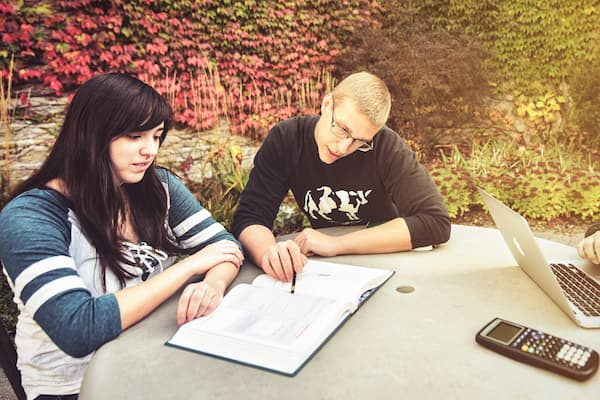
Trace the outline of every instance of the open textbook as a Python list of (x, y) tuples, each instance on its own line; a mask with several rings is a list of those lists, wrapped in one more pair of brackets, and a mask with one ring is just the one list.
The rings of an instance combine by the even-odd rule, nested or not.
[(288, 375), (293, 376), (350, 315), (379, 287), (393, 275), (394, 271), (309, 260), (302, 273), (297, 276), (294, 294), (290, 293), (291, 284), (278, 281), (265, 274), (260, 275), (250, 284), (238, 284), (230, 290), (213, 313), (182, 325), (171, 339), (167, 341), (168, 345), (207, 354)]

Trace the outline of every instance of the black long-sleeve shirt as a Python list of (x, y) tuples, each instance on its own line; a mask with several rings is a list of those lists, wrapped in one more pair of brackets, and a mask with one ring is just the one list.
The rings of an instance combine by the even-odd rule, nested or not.
[(385, 126), (375, 135), (373, 143), (374, 150), (367, 152), (357, 151), (330, 164), (324, 163), (320, 160), (314, 133), (319, 116), (303, 116), (286, 120), (273, 127), (256, 155), (248, 183), (241, 196), (239, 207), (234, 216), (232, 232), (237, 238), (247, 226), (259, 224), (271, 229), (282, 200), (290, 188), (298, 204), (315, 228), (385, 222), (398, 217), (404, 217), (410, 233), (413, 248), (446, 242), (450, 235), (450, 220), (441, 195), (425, 168), (417, 161), (413, 152), (407, 148), (397, 133)]

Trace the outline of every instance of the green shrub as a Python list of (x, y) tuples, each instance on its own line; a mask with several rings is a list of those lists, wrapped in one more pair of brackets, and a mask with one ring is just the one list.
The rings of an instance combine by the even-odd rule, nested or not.
[(600, 171), (589, 169), (581, 169), (570, 175), (570, 179), (567, 183), (567, 187), (570, 189), (568, 198), (567, 199), (569, 212), (582, 218), (593, 222), (600, 221)]
[[(232, 144), (226, 140), (204, 158), (203, 163), (194, 166), (190, 165), (180, 168), (186, 184), (195, 195), (203, 206), (210, 211), (214, 218), (228, 230), (230, 230), (234, 215), (240, 200), (241, 193), (248, 182), (250, 170), (243, 166), (243, 156), (240, 146)], [(299, 208), (290, 192), (284, 199), (274, 222), (273, 230), (275, 235), (287, 234), (301, 230), (304, 226), (308, 226), (308, 222)], [(191, 180), (188, 175), (192, 168), (199, 168), (204, 179), (199, 182)]]
[(574, 121), (581, 129), (589, 135), (592, 148), (600, 149), (600, 50), (596, 50), (595, 57), (591, 60), (583, 60), (573, 71), (570, 81), (570, 93), (573, 99), (574, 106), (571, 113)]
[(489, 54), (484, 65), (502, 91), (516, 89), (528, 95), (544, 95), (546, 85), (539, 86), (540, 81), (556, 88), (566, 79), (572, 66), (589, 56), (590, 51), (597, 45), (600, 17), (597, 0), (581, 0), (575, 1), (553, 0), (470, 1), (424, 0), (400, 1), (410, 5), (417, 14), (431, 16), (437, 27), (459, 32), (468, 32), (474, 35)]
[(566, 184), (569, 175), (561, 172), (557, 163), (549, 163), (545, 165), (536, 164), (530, 168), (524, 169), (522, 174), (518, 169), (514, 181), (513, 198), (511, 203), (512, 207), (523, 215), (532, 218), (550, 220), (568, 214), (568, 199), (570, 191)]
[[(596, 148), (600, 145), (598, 118), (600, 107), (598, 100), (598, 82), (600, 70), (591, 64), (598, 47), (598, 27), (600, 23), (600, 9), (596, 0), (582, 0), (574, 1), (552, 0), (471, 1), (427, 0), (395, 0), (398, 12), (407, 15), (412, 19), (429, 18), (434, 28), (473, 37), (485, 51), (486, 56), (482, 64), (486, 76), (498, 95), (515, 99), (515, 117), (522, 118), (520, 122), (526, 125), (527, 131), (514, 132), (522, 135), (523, 142), (533, 148), (549, 141), (567, 143), (575, 140)], [(586, 138), (576, 137), (579, 133), (571, 123), (575, 122), (592, 137), (591, 143)], [(577, 77), (571, 82), (570, 75), (575, 67)], [(573, 95), (573, 102), (569, 101), (569, 95)], [(565, 83), (570, 83), (576, 87), (571, 88)], [(567, 116), (572, 112), (573, 120)]]
[[(187, 186), (196, 196), (202, 205), (211, 212), (214, 218), (228, 230), (230, 230), (234, 212), (237, 208), (240, 196), (249, 178), (249, 171), (242, 166), (242, 154), (240, 146), (232, 144), (226, 140), (214, 150), (207, 154), (202, 163), (193, 166), (191, 158), (178, 170)], [(200, 176), (205, 177), (199, 182), (191, 180), (188, 175), (192, 168), (200, 169)]]
[(310, 227), (310, 223), (305, 215), (298, 206), (290, 191), (283, 201), (274, 222), (273, 231), (275, 236), (287, 234), (301, 231), (304, 227)]
[(446, 160), (444, 162), (436, 160), (429, 164), (430, 174), (443, 197), (450, 217), (454, 218), (462, 215), (470, 210), (472, 205), (475, 201), (474, 196), (474, 186), (470, 174), (462, 165)]
[(452, 34), (442, 29), (432, 30), (428, 16), (407, 16), (400, 0), (381, 2), (387, 9), (380, 17), (381, 27), (371, 27), (361, 30), (345, 48), (337, 61), (340, 76), (360, 70), (367, 70), (382, 78), (388, 86), (392, 95), (393, 104), (388, 124), (409, 141), (417, 142), (420, 149), (429, 154), (440, 143), (468, 142), (469, 138), (464, 135), (460, 137), (449, 135), (447, 130), (475, 121), (482, 110), (483, 101), (490, 85), (482, 74), (480, 65), (483, 59), (483, 54), (474, 40), (466, 35)]
[(12, 290), (8, 284), (5, 274), (0, 272), (0, 318), (11, 337), (14, 337), (16, 322), (17, 322), (18, 312), (17, 308), (13, 300), (13, 294)]
[(528, 150), (510, 143), (489, 142), (484, 145), (473, 148), (468, 156), (464, 156), (456, 146), (449, 155), (442, 154), (441, 161), (434, 161), (428, 164), (431, 175), (444, 197), (451, 217), (456, 217), (483, 203), (476, 191), (476, 186), (482, 188), (527, 218), (549, 220), (565, 217), (577, 217), (584, 221), (596, 221), (600, 219), (600, 174), (598, 163), (587, 161), (572, 148), (552, 147), (537, 151)]

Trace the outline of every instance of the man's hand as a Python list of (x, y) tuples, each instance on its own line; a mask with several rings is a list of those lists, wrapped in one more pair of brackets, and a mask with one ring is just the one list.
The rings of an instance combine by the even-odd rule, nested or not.
[(340, 254), (340, 252), (336, 237), (327, 235), (310, 228), (305, 228), (294, 240), (300, 249), (301, 253), (307, 256), (313, 255), (314, 254), (326, 257), (331, 257)]
[(278, 280), (291, 283), (293, 272), (301, 273), (307, 261), (307, 257), (301, 253), (300, 249), (296, 243), (291, 240), (287, 240), (268, 247), (266, 251), (262, 254), (260, 265), (264, 272)]

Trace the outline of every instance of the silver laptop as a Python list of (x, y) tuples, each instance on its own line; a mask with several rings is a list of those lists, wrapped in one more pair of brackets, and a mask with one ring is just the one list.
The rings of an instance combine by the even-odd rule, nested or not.
[(600, 282), (580, 268), (586, 262), (581, 260), (550, 262), (544, 256), (525, 218), (478, 187), (479, 192), (483, 199), (494, 221), (518, 264), (537, 285), (570, 317), (581, 327), (592, 328), (600, 328)]

